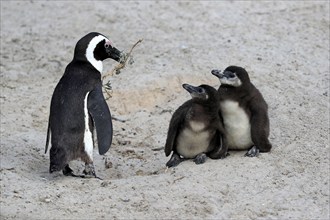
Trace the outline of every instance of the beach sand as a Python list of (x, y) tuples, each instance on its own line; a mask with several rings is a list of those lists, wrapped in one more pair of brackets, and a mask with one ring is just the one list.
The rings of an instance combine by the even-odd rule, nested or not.
[[(96, 1), (1, 1), (1, 82), (0, 86), (1, 122), (1, 182), (0, 219), (274, 219), (329, 219), (329, 46), (329, 1), (323, 1)], [(107, 102), (112, 114), (117, 119), (113, 121), (114, 136), (111, 148), (103, 157), (94, 149), (94, 162), (97, 174), (104, 180), (66, 177), (60, 173), (49, 174), (49, 154), (44, 154), (51, 96), (68, 63), (72, 60), (74, 47), (81, 37), (93, 30), (108, 36), (118, 49), (126, 51), (139, 39), (144, 39), (133, 51), (134, 63), (125, 67), (120, 74), (109, 77), (113, 90), (112, 97)], [(273, 148), (270, 153), (263, 153), (255, 158), (244, 157), (245, 151), (230, 152), (230, 156), (222, 160), (208, 160), (199, 166), (189, 159), (174, 168), (166, 169), (165, 165), (167, 161), (163, 148), (165, 143), (169, 122), (174, 111), (191, 96), (180, 85), (187, 83), (195, 85), (208, 84), (218, 89), (220, 81), (210, 73), (212, 69), (224, 69), (230, 65), (237, 65), (246, 68), (254, 85), (260, 90), (268, 104), (271, 127), (270, 138)], [(76, 173), (81, 173), (85, 167), (81, 161), (73, 161), (71, 166)], [(116, 64), (112, 59), (104, 62), (104, 74), (112, 70)]]

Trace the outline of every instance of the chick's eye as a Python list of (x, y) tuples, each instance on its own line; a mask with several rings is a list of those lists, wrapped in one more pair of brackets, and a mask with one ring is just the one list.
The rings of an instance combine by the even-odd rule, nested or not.
[(236, 77), (235, 76), (235, 74), (233, 73), (229, 73), (229, 77), (232, 78)]
[(111, 46), (109, 44), (105, 44), (105, 48), (109, 48)]

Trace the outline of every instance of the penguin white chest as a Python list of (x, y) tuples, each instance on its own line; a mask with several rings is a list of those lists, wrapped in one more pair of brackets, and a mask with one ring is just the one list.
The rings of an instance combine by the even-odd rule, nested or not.
[(238, 102), (232, 101), (226, 101), (220, 102), (220, 106), (224, 124), (225, 128), (227, 142), (228, 144), (228, 148), (231, 149), (241, 150), (250, 148), (253, 144), (251, 137), (251, 126), (249, 117), (245, 111), (240, 107)]
[(84, 140), (84, 147), (85, 151), (91, 160), (93, 160), (93, 141), (92, 134), (89, 128), (89, 115), (87, 105), (87, 103), (89, 92), (85, 95), (84, 102), (84, 119), (85, 123)]
[(190, 123), (190, 127), (186, 127), (182, 130), (178, 136), (176, 149), (178, 153), (182, 156), (186, 158), (195, 158), (198, 154), (207, 152), (208, 146), (209, 148), (210, 136), (209, 131), (204, 131), (205, 125), (205, 124), (201, 122), (192, 121), (188, 123)]

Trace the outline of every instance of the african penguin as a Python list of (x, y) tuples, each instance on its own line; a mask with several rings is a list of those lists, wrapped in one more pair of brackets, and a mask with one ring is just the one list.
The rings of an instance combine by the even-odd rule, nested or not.
[(201, 85), (196, 87), (188, 84), (182, 84), (183, 88), (189, 92), (192, 98), (180, 106), (174, 113), (170, 121), (165, 148), (165, 155), (168, 156), (173, 152), (170, 160), (166, 164), (167, 167), (177, 166), (181, 162), (186, 159), (193, 159), (196, 164), (204, 163), (208, 155), (211, 159), (218, 159), (226, 157), (227, 149), (222, 144), (222, 134), (224, 131), (222, 126), (221, 126), (219, 114), (219, 102), (216, 89), (207, 85)]
[(235, 150), (248, 150), (245, 156), (253, 157), (258, 155), (261, 152), (268, 152), (271, 150), (272, 146), (268, 139), (270, 128), (268, 114), (268, 106), (262, 95), (259, 91), (250, 81), (249, 75), (244, 68), (235, 66), (229, 66), (222, 72), (218, 70), (212, 70), (211, 73), (219, 78), (221, 84), (218, 90), (218, 93), (220, 101), (220, 109), (225, 130), (225, 138), (228, 149)]
[(93, 162), (93, 153), (94, 141), (93, 132), (96, 127), (97, 138), (99, 153), (102, 155), (106, 153), (111, 146), (112, 138), (112, 123), (110, 111), (102, 93), (102, 84), (101, 79), (102, 67), (102, 61), (109, 58), (119, 62), (122, 56), (121, 52), (113, 46), (109, 39), (100, 33), (92, 32), (81, 38), (77, 43), (75, 47), (73, 59), (67, 66), (62, 77), (55, 88), (51, 101), (45, 152), (47, 152), (49, 141), (51, 136), (50, 163), (49, 173), (62, 170), (64, 175), (76, 176), (68, 165), (70, 161), (80, 158), (85, 164), (84, 175), (78, 175), (81, 177), (96, 177)]

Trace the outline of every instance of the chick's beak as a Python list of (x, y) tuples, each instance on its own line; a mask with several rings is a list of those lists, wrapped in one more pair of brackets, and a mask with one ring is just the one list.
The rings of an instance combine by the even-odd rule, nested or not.
[(220, 71), (222, 70), (215, 69), (211, 71), (212, 74), (219, 78), (222, 78), (224, 76), (222, 72)]
[(183, 84), (182, 87), (190, 93), (198, 93), (199, 91), (199, 87), (197, 87), (187, 84)]

